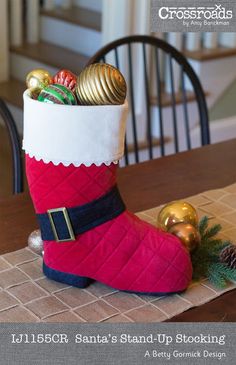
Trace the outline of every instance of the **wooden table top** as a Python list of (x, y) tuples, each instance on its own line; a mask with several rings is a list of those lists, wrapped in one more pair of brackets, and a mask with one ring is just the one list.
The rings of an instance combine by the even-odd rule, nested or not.
[[(142, 163), (119, 169), (118, 178), (118, 182), (121, 193), (127, 206), (131, 211), (136, 212), (151, 208), (172, 200), (184, 198), (204, 191), (223, 187), (236, 182), (236, 139), (229, 141), (200, 148), (170, 156)], [(0, 200), (0, 254), (17, 250), (26, 246), (28, 236), (37, 226), (32, 204), (28, 193), (21, 194)], [(170, 321), (194, 321), (198, 322), (203, 321), (236, 321), (236, 307), (232, 304), (236, 302), (236, 289), (215, 299), (209, 303), (189, 310), (171, 319)]]

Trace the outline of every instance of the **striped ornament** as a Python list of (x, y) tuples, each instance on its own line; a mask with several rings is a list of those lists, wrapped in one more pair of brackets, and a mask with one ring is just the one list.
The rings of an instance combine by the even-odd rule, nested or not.
[(51, 84), (44, 88), (40, 93), (38, 97), (38, 101), (54, 104), (62, 104), (73, 105), (77, 105), (77, 101), (75, 96), (73, 92), (70, 89), (63, 85), (59, 84)]
[(125, 100), (126, 96), (126, 83), (124, 78), (120, 71), (111, 65), (103, 63), (96, 63), (87, 67), (82, 71), (78, 77), (77, 81), (76, 90), (76, 94), (80, 104), (89, 105), (100, 105), (119, 104), (123, 104)]

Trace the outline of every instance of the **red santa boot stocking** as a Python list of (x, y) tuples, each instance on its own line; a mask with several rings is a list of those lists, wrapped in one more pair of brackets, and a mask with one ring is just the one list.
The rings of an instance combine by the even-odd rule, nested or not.
[(26, 152), (26, 170), (31, 195), (39, 222), (44, 242), (44, 261), (43, 268), (45, 275), (52, 279), (83, 288), (95, 280), (117, 289), (130, 292), (152, 294), (158, 295), (183, 291), (189, 284), (192, 274), (192, 268), (189, 254), (176, 237), (160, 230), (141, 220), (126, 209), (116, 184), (117, 163), (123, 154), (127, 105), (105, 106), (68, 106), (44, 104), (30, 99), (25, 93), (24, 130), (24, 148)]

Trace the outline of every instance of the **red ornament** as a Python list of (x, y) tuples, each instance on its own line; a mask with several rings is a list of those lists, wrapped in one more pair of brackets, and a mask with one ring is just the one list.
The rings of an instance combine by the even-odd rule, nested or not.
[(71, 90), (74, 91), (76, 85), (77, 77), (77, 76), (70, 71), (65, 69), (61, 69), (53, 78), (53, 83), (55, 83), (63, 85), (67, 87)]

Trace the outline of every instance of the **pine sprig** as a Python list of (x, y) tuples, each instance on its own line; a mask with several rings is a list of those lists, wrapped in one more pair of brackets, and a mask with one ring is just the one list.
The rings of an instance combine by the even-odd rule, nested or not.
[(204, 233), (208, 226), (208, 224), (209, 218), (206, 216), (205, 216), (200, 220), (199, 225), (199, 227), (198, 227), (201, 237), (202, 237)]
[(216, 224), (214, 225), (208, 229), (207, 228), (203, 234), (202, 239), (205, 239), (206, 240), (211, 238), (215, 236), (219, 233), (222, 228), (220, 224)]
[(216, 286), (220, 288), (224, 288), (229, 280), (233, 282), (236, 281), (236, 270), (230, 268), (226, 265), (221, 263), (214, 263), (212, 264), (211, 264), (208, 271), (209, 271), (209, 280)]
[(201, 242), (197, 249), (192, 252), (191, 256), (193, 268), (193, 280), (199, 280), (206, 277), (213, 283), (216, 287), (223, 288), (227, 285), (227, 282), (236, 281), (236, 270), (229, 267), (225, 264), (220, 262), (219, 257), (221, 252), (226, 246), (231, 245), (231, 241), (225, 241), (215, 237), (220, 232), (221, 228), (221, 224), (216, 224), (209, 228), (208, 229), (209, 222), (209, 218), (206, 216), (204, 216), (199, 223), (198, 227), (201, 237)]
[(224, 277), (224, 275), (222, 275), (221, 270), (217, 270), (220, 269), (216, 266), (215, 265), (217, 264), (212, 264), (209, 266), (208, 273), (208, 278), (211, 283), (215, 286), (223, 289), (227, 284), (226, 280)]

